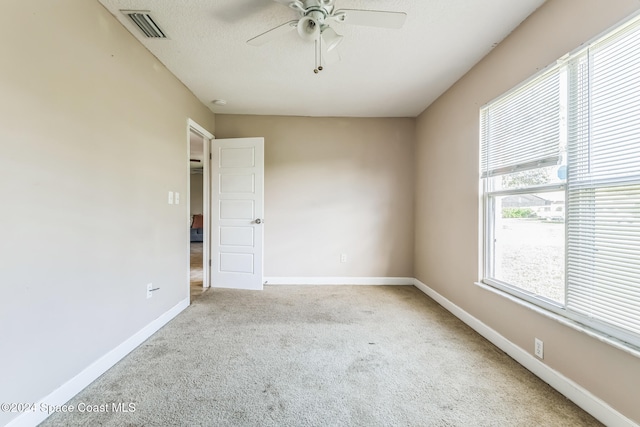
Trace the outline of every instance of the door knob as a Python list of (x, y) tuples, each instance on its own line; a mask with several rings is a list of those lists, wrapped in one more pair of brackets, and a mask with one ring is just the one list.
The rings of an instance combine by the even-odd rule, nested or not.
[(262, 222), (263, 221), (259, 218), (254, 221), (256, 224), (261, 224)]

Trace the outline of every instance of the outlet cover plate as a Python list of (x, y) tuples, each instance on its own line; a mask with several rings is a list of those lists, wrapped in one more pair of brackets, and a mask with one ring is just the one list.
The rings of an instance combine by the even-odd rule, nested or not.
[(534, 353), (538, 358), (543, 359), (544, 355), (544, 352), (543, 341), (537, 338), (535, 338), (534, 345)]

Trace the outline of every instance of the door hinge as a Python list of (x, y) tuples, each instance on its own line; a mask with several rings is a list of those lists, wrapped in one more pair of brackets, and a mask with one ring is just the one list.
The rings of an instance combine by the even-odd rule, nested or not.
[(210, 160), (212, 160), (212, 155), (211, 152), (209, 158), (210, 156)]
[(209, 263), (210, 268), (212, 266), (212, 262), (210, 258)]

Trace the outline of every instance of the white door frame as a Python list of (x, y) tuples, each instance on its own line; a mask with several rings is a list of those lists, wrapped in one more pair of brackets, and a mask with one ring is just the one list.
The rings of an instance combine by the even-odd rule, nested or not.
[[(210, 132), (191, 119), (188, 119), (187, 134), (187, 167), (188, 178), (190, 183), (190, 154), (191, 156), (190, 135), (192, 131), (204, 137), (203, 145), (204, 154), (203, 165), (203, 209), (203, 288), (211, 287), (210, 252), (210, 191), (209, 187), (210, 183), (210, 141), (215, 138)], [(187, 207), (190, 211), (190, 187), (187, 196)], [(188, 258), (190, 261), (190, 251), (188, 251)], [(190, 241), (190, 230), (188, 230), (189, 234), (189, 243)], [(190, 286), (190, 278), (188, 283)]]

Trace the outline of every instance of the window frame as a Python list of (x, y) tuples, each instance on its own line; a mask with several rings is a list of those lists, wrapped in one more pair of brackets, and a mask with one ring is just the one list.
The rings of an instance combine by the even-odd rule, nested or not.
[[(522, 288), (497, 279), (491, 276), (494, 270), (494, 252), (495, 220), (496, 216), (495, 207), (495, 203), (491, 203), (490, 200), (501, 196), (519, 195), (561, 191), (565, 193), (566, 200), (566, 183), (560, 184), (551, 184), (514, 189), (493, 191), (489, 189), (490, 183), (488, 178), (483, 178), (483, 237), (483, 266), (481, 282), (512, 294), (527, 301), (559, 314), (564, 315), (564, 306), (557, 302), (539, 295), (529, 292)], [(564, 282), (565, 296), (567, 290), (566, 271), (565, 267), (565, 278)], [(565, 228), (565, 253), (567, 241)]]
[[(561, 183), (555, 183), (517, 188), (495, 190), (491, 188), (491, 177), (503, 175), (506, 171), (485, 175), (480, 165), (479, 183), (480, 197), (480, 240), (479, 284), (502, 292), (549, 313), (550, 316), (556, 315), (568, 321), (584, 327), (588, 333), (603, 337), (607, 341), (631, 350), (636, 356), (640, 350), (640, 334), (625, 330), (601, 320), (592, 318), (567, 308), (567, 299), (569, 284), (567, 279), (569, 234), (565, 221), (565, 242), (564, 303), (559, 303), (516, 286), (491, 277), (494, 272), (494, 239), (497, 214), (494, 201), (496, 197), (556, 191), (563, 191), (565, 195), (565, 215), (568, 220), (569, 179)], [(566, 54), (556, 61), (482, 106), (479, 110), (480, 163), (483, 161), (483, 111), (557, 68), (569, 68), (571, 61), (581, 55), (589, 52), (591, 47), (611, 37), (615, 37), (640, 21), (640, 13), (633, 14), (575, 50)], [(596, 179), (592, 189), (604, 188), (599, 184), (606, 184), (607, 179)], [(530, 165), (520, 165), (523, 169), (513, 168), (511, 172), (535, 168)], [(630, 185), (627, 180), (620, 185)]]

